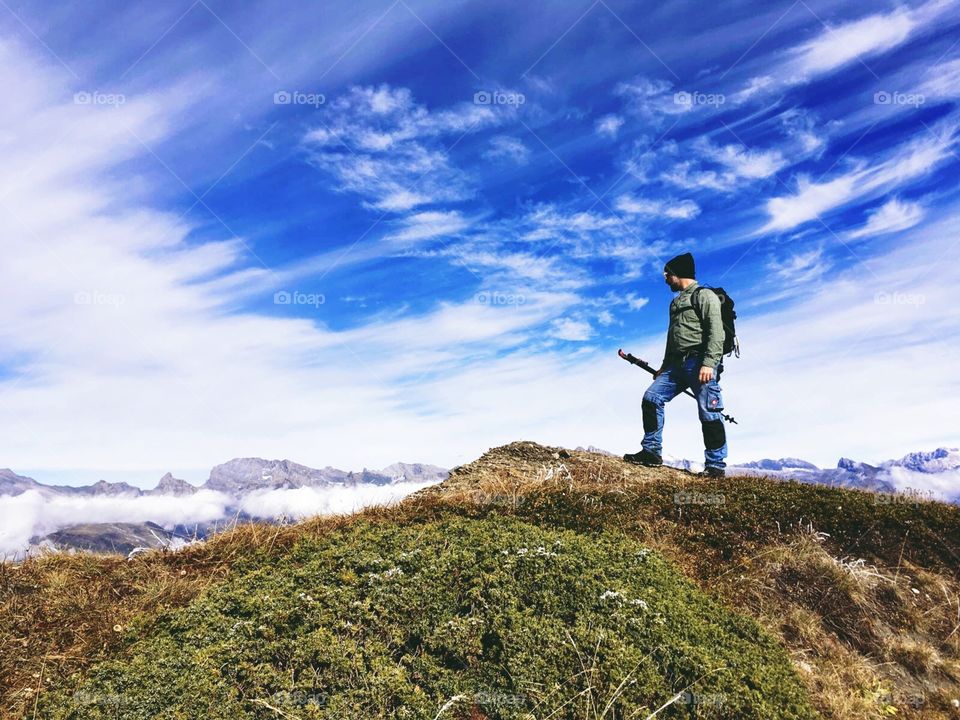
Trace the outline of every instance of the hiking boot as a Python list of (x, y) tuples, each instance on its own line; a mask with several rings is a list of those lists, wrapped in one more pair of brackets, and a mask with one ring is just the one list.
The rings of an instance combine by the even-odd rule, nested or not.
[(663, 464), (662, 457), (643, 448), (640, 452), (624, 455), (623, 459), (629, 463), (652, 467), (660, 466)]
[(724, 468), (706, 466), (699, 476), (712, 479), (725, 479), (725, 472)]

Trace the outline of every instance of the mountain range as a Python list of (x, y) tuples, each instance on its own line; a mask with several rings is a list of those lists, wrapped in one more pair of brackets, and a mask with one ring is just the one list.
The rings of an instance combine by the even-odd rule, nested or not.
[(279, 489), (349, 487), (368, 485), (384, 486), (407, 482), (439, 482), (447, 476), (448, 470), (434, 465), (398, 462), (380, 470), (344, 471), (328, 466), (322, 469), (315, 469), (286, 460), (266, 460), (259, 458), (237, 458), (212, 468), (208, 480), (198, 487), (167, 472), (153, 489), (143, 490), (124, 482), (108, 482), (103, 480), (84, 486), (45, 485), (29, 477), (19, 475), (9, 469), (0, 469), (0, 495), (18, 495), (29, 490), (34, 490), (46, 496), (54, 495), (99, 497), (108, 496), (187, 496), (206, 489), (237, 497), (256, 491)]

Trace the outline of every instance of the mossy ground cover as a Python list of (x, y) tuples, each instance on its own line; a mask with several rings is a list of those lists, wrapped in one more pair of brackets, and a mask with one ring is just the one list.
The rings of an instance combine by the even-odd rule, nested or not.
[(116, 658), (95, 666), (84, 680), (41, 698), (39, 717), (62, 718), (188, 719), (291, 718), (645, 718), (659, 709), (658, 718), (815, 718), (784, 650), (752, 621), (707, 597), (667, 559), (618, 531), (583, 532), (541, 526), (508, 516), (472, 518), (451, 515), (403, 525), (362, 519), (323, 536), (306, 536), (265, 563), (255, 563), (202, 594), (188, 606), (127, 629), (125, 649)]

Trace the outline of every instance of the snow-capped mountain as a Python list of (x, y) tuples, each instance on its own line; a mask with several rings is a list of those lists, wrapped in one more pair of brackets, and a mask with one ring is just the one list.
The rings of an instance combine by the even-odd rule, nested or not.
[[(909, 491), (937, 499), (960, 503), (960, 449), (943, 447), (935, 450), (909, 453), (901, 458), (888, 460), (876, 465), (841, 457), (834, 468), (821, 468), (812, 463), (796, 457), (769, 458), (727, 465), (727, 475), (761, 476), (848, 488), (856, 488), (888, 493)], [(663, 454), (664, 465), (697, 473), (703, 469), (703, 462)], [(608, 451), (590, 447), (586, 451), (611, 455)]]
[(702, 461), (693, 461), (666, 454), (663, 454), (662, 458), (665, 465), (695, 473), (703, 470), (704, 465)]
[(960, 451), (956, 448), (939, 448), (931, 452), (918, 452), (910, 453), (898, 460), (889, 460), (880, 465), (885, 468), (900, 467), (910, 471), (926, 473), (939, 473), (960, 471)]

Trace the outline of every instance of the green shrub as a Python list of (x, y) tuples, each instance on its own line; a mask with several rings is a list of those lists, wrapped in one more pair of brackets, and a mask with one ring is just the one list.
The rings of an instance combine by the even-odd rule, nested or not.
[(546, 529), (511, 517), (450, 518), (407, 525), (361, 521), (321, 538), (306, 538), (270, 563), (213, 587), (187, 607), (128, 630), (126, 652), (95, 667), (77, 687), (45, 696), (42, 717), (152, 719), (326, 718), (340, 720), (379, 718), (644, 718), (681, 693), (657, 718), (815, 718), (784, 651), (753, 622), (708, 598), (663, 557), (617, 531), (586, 535), (563, 529)]

